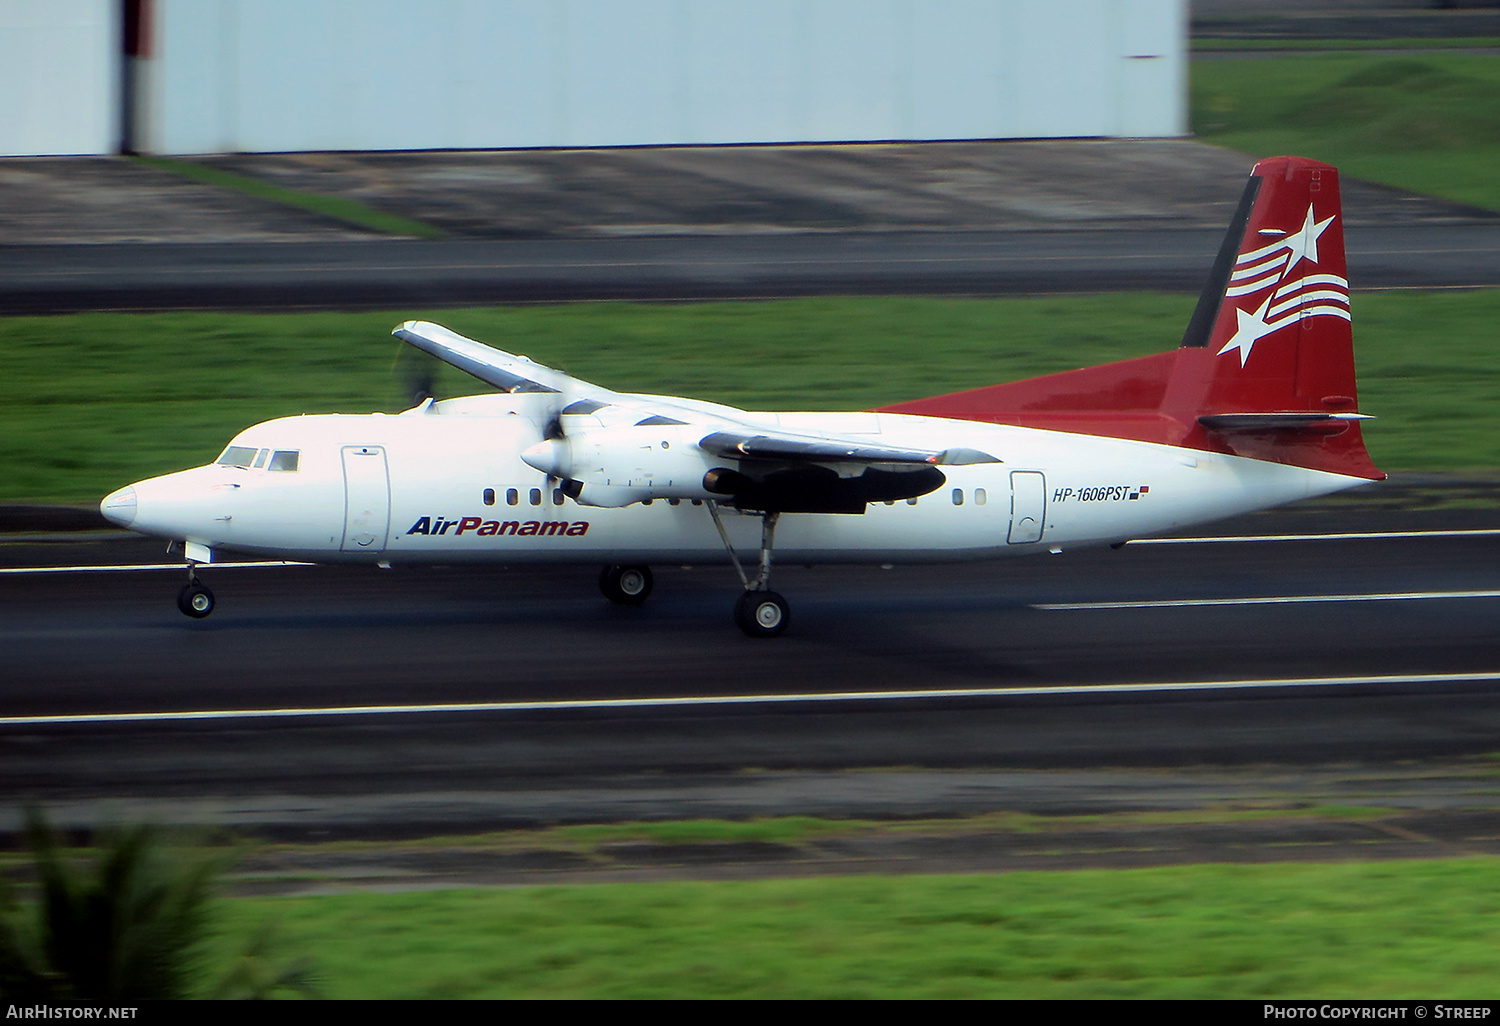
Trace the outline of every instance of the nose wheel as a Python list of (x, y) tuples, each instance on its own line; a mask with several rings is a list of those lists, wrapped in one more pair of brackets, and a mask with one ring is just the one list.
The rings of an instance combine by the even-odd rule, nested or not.
[[(177, 598), (177, 606), (181, 613), (195, 619), (201, 619), (211, 614), (216, 604), (213, 592), (200, 581), (196, 573), (197, 568), (204, 560), (194, 560), (190, 551), (187, 567), (188, 581), (179, 592)], [(172, 552), (172, 545), (167, 550)]]
[(212, 614), (216, 604), (213, 592), (194, 577), (178, 593), (177, 602), (178, 608), (185, 615), (198, 620)]

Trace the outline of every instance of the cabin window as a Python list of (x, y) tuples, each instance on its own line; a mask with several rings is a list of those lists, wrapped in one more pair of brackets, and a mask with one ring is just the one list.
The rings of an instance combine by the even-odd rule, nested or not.
[(952, 489), (952, 501), (955, 506), (962, 506), (964, 501), (963, 490), (958, 488)]
[(985, 505), (987, 501), (987, 496), (985, 488), (976, 488), (974, 495), (974, 500), (976, 505)]
[(565, 497), (563, 490), (560, 488), (555, 488), (553, 491), (552, 504), (558, 506), (563, 505)]
[(681, 500), (677, 498), (670, 498), (667, 500), (669, 505), (674, 507), (679, 505)]
[(647, 506), (651, 506), (654, 500), (650, 498), (642, 500), (642, 505)]
[(506, 497), (507, 504), (513, 506), (518, 505), (519, 501), (519, 494), (517, 488), (511, 488), (507, 490)]
[(531, 506), (540, 506), (542, 503), (542, 494), (541, 489), (535, 488), (530, 489), (529, 499)]
[(256, 454), (256, 449), (252, 447), (236, 446), (229, 446), (215, 462), (220, 465), (244, 468), (249, 468)]
[(267, 469), (273, 472), (295, 472), (299, 469), (300, 451), (276, 451), (271, 457)]
[(486, 488), (483, 492), (483, 503), (487, 506), (494, 506), (496, 499), (495, 489), (491, 488)]
[(918, 497), (912, 497), (907, 499), (906, 498), (906, 503), (913, 506), (917, 505), (918, 501)]

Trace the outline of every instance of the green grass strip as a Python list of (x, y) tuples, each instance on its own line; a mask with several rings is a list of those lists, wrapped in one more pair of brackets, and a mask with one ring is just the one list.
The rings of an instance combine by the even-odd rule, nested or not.
[(1271, 51), (1303, 51), (1314, 52), (1376, 50), (1380, 51), (1488, 49), (1500, 47), (1500, 37), (1406, 37), (1386, 39), (1351, 39), (1251, 38), (1202, 36), (1191, 38), (1190, 47), (1194, 53)]
[(445, 234), (434, 226), (382, 212), (349, 198), (308, 193), (284, 188), (259, 179), (205, 166), (188, 160), (155, 156), (135, 156), (128, 159), (144, 165), (217, 187), (229, 189), (276, 203), (305, 210), (339, 220), (358, 227), (387, 234), (428, 239), (442, 238)]
[[(1394, 807), (1317, 804), (1269, 799), (1262, 802), (1246, 802), (1179, 810), (1135, 811), (1090, 814), (1046, 815), (1023, 812), (994, 812), (953, 819), (880, 820), (834, 819), (806, 816), (757, 817), (745, 820), (705, 819), (666, 821), (632, 821), (519, 829), (471, 835), (442, 835), (402, 842), (356, 840), (319, 842), (315, 845), (280, 843), (259, 846), (262, 852), (342, 852), (389, 853), (393, 848), (501, 853), (564, 852), (593, 855), (619, 844), (666, 845), (707, 845), (753, 843), (798, 846), (836, 838), (897, 835), (952, 838), (978, 834), (1064, 835), (1081, 830), (1126, 830), (1146, 827), (1307, 820), (1378, 820), (1400, 813)], [(22, 855), (0, 852), (0, 867), (21, 862)]]
[[(90, 502), (130, 481), (208, 462), (239, 431), (259, 421), (308, 412), (394, 412), (404, 408), (403, 365), (419, 356), (388, 335), (397, 321), (415, 315), (614, 389), (692, 396), (752, 409), (815, 410), (859, 409), (1171, 349), (1195, 304), (1190, 295), (1132, 293), (1004, 299), (873, 297), (666, 305), (619, 303), (361, 313), (263, 313), (203, 312), (0, 318), (0, 380), (6, 383), (6, 402), (0, 406), (0, 502)], [(1388, 470), (1464, 471), (1500, 468), (1500, 347), (1495, 346), (1500, 291), (1356, 293), (1353, 303), (1362, 410), (1378, 417), (1364, 431), (1377, 464)], [(469, 376), (439, 364), (436, 381), (440, 396), (472, 394), (488, 390)]]
[(1191, 113), (1193, 132), (1203, 140), (1258, 156), (1293, 153), (1337, 164), (1343, 174), (1500, 211), (1500, 56), (1483, 54), (1316, 54), (1308, 53), (1238, 60), (1202, 60), (1192, 62)]
[(223, 910), (226, 948), (271, 920), (285, 952), (313, 955), (324, 995), (334, 998), (1149, 998), (1490, 999), (1500, 974), (1500, 859), (1474, 858), (1407, 862), (1184, 866), (1122, 871), (1028, 872), (1003, 875), (881, 876), (516, 888), (228, 901)]

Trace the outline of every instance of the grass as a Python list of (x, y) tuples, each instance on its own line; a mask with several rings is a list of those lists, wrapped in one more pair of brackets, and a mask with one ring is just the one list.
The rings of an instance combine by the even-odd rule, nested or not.
[[(307, 412), (398, 410), (405, 406), (398, 359), (409, 359), (388, 332), (403, 315), (431, 316), (456, 330), (616, 389), (681, 394), (758, 409), (857, 409), (1164, 350), (1175, 345), (1195, 299), (1173, 294), (1114, 294), (1007, 299), (851, 298), (675, 305), (609, 303), (388, 313), (108, 313), (0, 319), (0, 379), (6, 382), (7, 402), (0, 410), (0, 502), (90, 503), (126, 482), (210, 461), (237, 431), (264, 419)], [(1363, 408), (1379, 418), (1365, 432), (1377, 464), (1388, 470), (1470, 470), (1500, 467), (1500, 351), (1493, 332), (1500, 319), (1500, 291), (1359, 294), (1354, 298)], [(486, 388), (458, 371), (440, 368), (439, 395), (470, 394)]]
[(1153, 998), (1488, 999), (1500, 970), (1495, 924), (1500, 908), (1500, 860), (1472, 859), (1380, 863), (1186, 866), (1139, 870), (598, 885), (234, 900), (225, 903), (225, 946), (273, 919), (286, 949), (315, 952), (323, 994), (336, 998), (666, 997), (895, 998)]
[(442, 238), (444, 233), (436, 227), (417, 221), (385, 213), (346, 197), (328, 196), (283, 188), (259, 179), (209, 167), (184, 159), (153, 156), (129, 157), (137, 163), (217, 187), (233, 190), (273, 202), (305, 210), (373, 231), (392, 235), (431, 239)]
[(1249, 38), (1201, 36), (1192, 38), (1189, 45), (1194, 53), (1210, 52), (1308, 51), (1312, 52), (1377, 50), (1381, 51), (1474, 50), (1500, 47), (1500, 37), (1406, 37), (1371, 39), (1351, 39)]
[(1262, 156), (1293, 152), (1338, 165), (1345, 174), (1491, 209), (1500, 209), (1500, 68), (1500, 57), (1480, 54), (1414, 54), (1308, 53), (1244, 60), (1200, 60), (1193, 63), (1191, 93), (1192, 129), (1201, 140)]
[[(1269, 798), (1187, 809), (1055, 815), (1008, 811), (935, 819), (870, 820), (793, 816), (756, 817), (743, 820), (710, 819), (600, 823), (526, 828), (467, 835), (438, 835), (394, 842), (386, 840), (322, 841), (310, 846), (296, 843), (258, 843), (246, 849), (274, 857), (278, 853), (383, 853), (393, 849), (512, 853), (562, 852), (592, 856), (613, 845), (730, 845), (756, 843), (794, 847), (834, 838), (887, 835), (954, 837), (979, 834), (1063, 835), (1075, 831), (1126, 830), (1167, 826), (1315, 820), (1379, 820), (1401, 813), (1393, 807), (1309, 803), (1301, 800)], [(20, 864), (23, 856), (0, 850), (0, 874)]]

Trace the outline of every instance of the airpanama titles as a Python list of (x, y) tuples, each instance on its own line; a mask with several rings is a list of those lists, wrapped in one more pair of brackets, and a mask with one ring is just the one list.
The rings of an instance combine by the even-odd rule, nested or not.
[(478, 536), (510, 535), (523, 536), (583, 536), (588, 532), (589, 521), (507, 521), (485, 520), (476, 516), (467, 516), (456, 520), (425, 516), (418, 519), (405, 533), (409, 535), (447, 535), (452, 527), (452, 536), (459, 536), (471, 531)]

